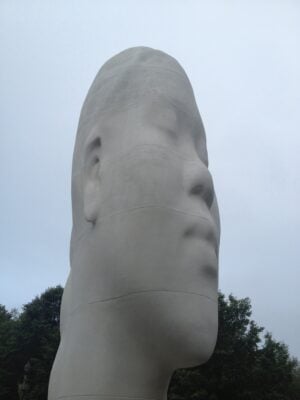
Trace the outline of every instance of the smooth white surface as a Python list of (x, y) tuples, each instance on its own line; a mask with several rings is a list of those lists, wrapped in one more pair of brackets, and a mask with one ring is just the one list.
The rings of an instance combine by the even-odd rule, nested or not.
[(176, 60), (162, 52), (141, 47), (129, 49), (112, 58), (101, 68), (90, 89), (82, 109), (74, 151), (72, 181), (73, 227), (71, 243), (71, 270), (64, 293), (61, 312), (61, 342), (51, 374), (49, 390), (49, 400), (74, 399), (82, 396), (86, 399), (125, 398), (164, 399), (172, 372), (177, 368), (194, 366), (205, 362), (213, 352), (217, 331), (218, 251), (220, 230), (218, 210), (212, 179), (207, 167), (208, 163), (204, 130), (189, 80)]

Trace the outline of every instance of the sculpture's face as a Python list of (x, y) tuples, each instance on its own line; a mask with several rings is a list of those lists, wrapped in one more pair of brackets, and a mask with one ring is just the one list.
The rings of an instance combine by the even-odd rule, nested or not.
[[(217, 330), (217, 299), (219, 220), (212, 179), (204, 161), (200, 159), (201, 150), (198, 146), (205, 146), (202, 124), (196, 126), (186, 114), (179, 114), (170, 106), (162, 107), (150, 102), (136, 108), (122, 112), (104, 115), (97, 120), (85, 146), (84, 210), (87, 221), (92, 221), (85, 240), (79, 241), (74, 252), (79, 268), (72, 281), (79, 305), (85, 302), (121, 302), (128, 305), (127, 314), (120, 313), (126, 324), (135, 326), (134, 332), (137, 336), (137, 341), (151, 341), (152, 351), (176, 368), (189, 366), (203, 362), (210, 356), (214, 346)], [(89, 291), (83, 291), (81, 287), (88, 287)]]

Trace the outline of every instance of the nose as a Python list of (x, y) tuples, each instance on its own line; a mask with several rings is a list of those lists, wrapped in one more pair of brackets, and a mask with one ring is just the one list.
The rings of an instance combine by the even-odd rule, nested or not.
[(206, 204), (209, 209), (211, 208), (213, 202), (214, 196), (214, 190), (212, 177), (209, 171), (205, 165), (201, 163), (194, 164), (189, 167), (186, 174), (188, 191), (189, 195), (198, 199)]

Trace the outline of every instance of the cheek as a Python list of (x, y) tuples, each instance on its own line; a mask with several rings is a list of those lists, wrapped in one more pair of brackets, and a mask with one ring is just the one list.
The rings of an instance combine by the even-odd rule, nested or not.
[(79, 261), (77, 270), (73, 265), (74, 277), (72, 284), (78, 301), (81, 296), (85, 297), (79, 302), (93, 302), (106, 300), (117, 297), (124, 297), (138, 293), (149, 292), (164, 292), (197, 294), (201, 297), (215, 301), (217, 296), (217, 274), (211, 271), (217, 271), (217, 260), (212, 247), (206, 241), (199, 238), (184, 238), (184, 232), (190, 222), (184, 213), (178, 213), (171, 210), (152, 207), (147, 207), (129, 212), (119, 213), (101, 221), (93, 230), (88, 245), (78, 255), (82, 257)]
[(183, 162), (177, 157), (171, 156), (153, 146), (146, 147), (113, 161), (108, 162), (101, 167), (100, 180), (100, 185), (101, 189), (99, 202), (100, 208), (100, 218), (119, 212), (145, 206), (176, 207), (178, 199), (184, 192), (183, 171)]

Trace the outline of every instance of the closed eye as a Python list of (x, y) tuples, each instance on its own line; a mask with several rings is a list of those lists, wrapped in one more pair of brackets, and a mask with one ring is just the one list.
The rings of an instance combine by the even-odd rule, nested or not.
[(214, 199), (214, 190), (212, 178), (208, 170), (205, 171), (207, 172), (201, 174), (196, 181), (192, 187), (190, 191), (190, 194), (196, 196), (203, 199), (209, 208), (211, 207)]
[(205, 184), (198, 184), (193, 187), (190, 193), (193, 195), (199, 196), (199, 197), (203, 198), (208, 207), (210, 208), (213, 202), (214, 196), (214, 191), (212, 187), (204, 185)]

